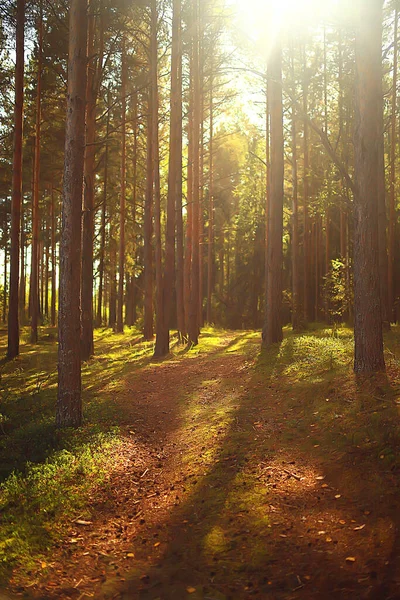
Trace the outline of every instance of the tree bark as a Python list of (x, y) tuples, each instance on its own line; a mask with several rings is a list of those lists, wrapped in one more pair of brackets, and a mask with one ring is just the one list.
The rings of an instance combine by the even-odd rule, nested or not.
[(50, 255), (49, 226), (49, 222), (48, 215), (46, 215), (46, 228), (45, 253), (44, 278), (44, 314), (47, 320), (49, 316), (49, 264), (50, 260), (49, 253)]
[(38, 36), (39, 40), (38, 55), (38, 68), (37, 79), (36, 102), (35, 146), (34, 153), (35, 153), (33, 185), (32, 226), (32, 243), (31, 266), (31, 283), (32, 287), (31, 300), (31, 329), (30, 342), (36, 344), (38, 340), (39, 299), (39, 189), (40, 167), (41, 135), (41, 100), (42, 66), (43, 33), (42, 12), (42, 7), (40, 4), (40, 14), (38, 26)]
[(10, 308), (8, 316), (8, 339), (7, 358), (11, 359), (19, 355), (19, 314), (18, 310), (19, 294), (19, 265), (22, 185), (22, 158), (23, 124), (24, 80), (24, 34), (25, 12), (25, 0), (17, 0), (16, 48), (15, 87), (14, 132), (13, 167), (11, 221), (10, 279)]
[(19, 315), (20, 323), (25, 324), (26, 319), (26, 315), (25, 311), (26, 307), (26, 271), (25, 248), (26, 244), (25, 223), (24, 207), (23, 198), (21, 198), (21, 222), (20, 261), (20, 270), (19, 293)]
[(153, 205), (153, 155), (152, 132), (152, 93), (149, 89), (147, 129), (147, 172), (146, 191), (144, 211), (144, 340), (151, 340), (154, 334), (153, 327), (153, 266), (152, 245), (153, 227), (152, 223)]
[(52, 267), (51, 276), (51, 325), (54, 327), (56, 324), (56, 224), (55, 205), (54, 188), (52, 183), (51, 185), (51, 252), (51, 263)]
[(122, 333), (124, 328), (123, 310), (124, 302), (125, 257), (125, 230), (126, 208), (126, 90), (127, 76), (126, 53), (126, 40), (124, 35), (122, 45), (122, 51), (121, 64), (122, 74), (121, 85), (122, 113), (121, 134), (122, 138), (121, 161), (121, 178), (120, 201), (119, 248), (119, 266), (118, 270), (119, 274), (118, 283), (117, 322), (116, 326), (117, 332)]
[[(193, 209), (193, 86), (192, 82), (193, 74), (193, 68), (191, 67), (190, 72), (189, 95), (188, 118), (188, 132), (187, 130), (188, 144), (187, 175), (187, 192), (186, 215), (186, 227), (185, 244), (184, 267), (183, 278), (184, 284), (184, 305), (185, 327), (185, 332), (189, 332), (189, 318), (190, 308), (191, 286), (192, 245)], [(193, 57), (191, 52), (190, 60), (192, 63)]]
[(164, 355), (161, 351), (165, 351), (165, 343), (161, 343), (163, 340), (165, 314), (164, 313), (163, 290), (162, 255), (161, 222), (161, 207), (160, 184), (159, 161), (159, 147), (158, 124), (159, 117), (158, 110), (158, 55), (157, 32), (157, 4), (156, 0), (152, 0), (151, 5), (151, 40), (150, 63), (152, 98), (152, 137), (153, 159), (152, 170), (154, 202), (155, 260), (156, 288), (156, 337), (155, 356), (159, 357)]
[(162, 313), (157, 315), (157, 332), (155, 350), (155, 357), (165, 357), (169, 352), (169, 330), (172, 306), (175, 272), (175, 232), (176, 210), (176, 197), (179, 192), (178, 187), (178, 181), (182, 175), (179, 166), (178, 156), (181, 152), (181, 136), (180, 132), (182, 115), (180, 79), (179, 75), (181, 67), (180, 40), (181, 32), (181, 0), (174, 0), (173, 7), (172, 47), (171, 66), (170, 136), (168, 185), (165, 265), (162, 283)]
[(84, 206), (82, 224), (82, 270), (81, 293), (81, 361), (87, 361), (94, 353), (93, 324), (93, 257), (95, 194), (95, 151), (96, 129), (96, 72), (94, 59), (95, 49), (95, 12), (93, 0), (91, 0), (88, 15), (88, 45), (87, 52), (88, 56), (87, 73), (86, 104), (86, 140), (84, 174)]
[(269, 98), (271, 121), (271, 152), (270, 201), (269, 247), (268, 258), (268, 278), (266, 312), (263, 333), (263, 346), (267, 347), (274, 343), (280, 343), (283, 338), (281, 318), (282, 294), (282, 275), (283, 253), (282, 241), (283, 233), (283, 206), (284, 184), (284, 151), (283, 128), (282, 81), (282, 53), (281, 48), (277, 42), (270, 56), (268, 69), (269, 83)]
[(108, 186), (108, 166), (109, 144), (110, 116), (110, 91), (108, 88), (107, 101), (107, 106), (108, 108), (106, 126), (106, 139), (104, 155), (103, 193), (103, 199), (101, 213), (100, 241), (99, 258), (99, 281), (98, 298), (96, 324), (99, 328), (102, 325), (103, 319), (102, 310), (103, 312), (103, 303), (105, 272), (105, 255), (106, 233), (107, 200)]
[(62, 224), (60, 246), (59, 322), (58, 379), (58, 390), (56, 416), (57, 427), (77, 427), (81, 425), (82, 419), (80, 340), (80, 294), (81, 272), (81, 221), (85, 140), (85, 102), (87, 67), (87, 0), (71, 0), (70, 9), (67, 107), (62, 216)]
[(354, 371), (359, 374), (381, 371), (385, 369), (383, 346), (378, 254), (378, 231), (379, 155), (382, 131), (379, 126), (382, 107), (381, 97), (382, 25), (382, 0), (361, 0), (359, 4), (359, 15), (356, 43), (356, 91), (355, 114), (355, 163), (356, 193), (354, 201), (354, 297), (355, 319), (354, 325), (355, 341), (355, 350)]
[(306, 56), (306, 52), (304, 48), (303, 83), (303, 102), (304, 124), (303, 149), (304, 160), (303, 173), (303, 263), (303, 299), (304, 321), (307, 322), (310, 316), (310, 301), (309, 303), (310, 291), (309, 260), (310, 256), (309, 247), (309, 218), (308, 214), (309, 178), (309, 133), (308, 110), (308, 80)]
[(183, 196), (182, 189), (182, 174), (183, 170), (182, 149), (182, 140), (183, 136), (182, 127), (182, 39), (181, 24), (179, 24), (179, 36), (177, 40), (177, 56), (179, 57), (177, 68), (177, 97), (176, 108), (177, 112), (180, 116), (177, 126), (176, 133), (177, 155), (176, 159), (177, 163), (177, 167), (176, 200), (175, 204), (176, 208), (176, 299), (177, 319), (178, 335), (181, 342), (186, 338), (185, 315), (184, 292), (184, 239), (183, 226), (182, 203)]
[(190, 289), (190, 302), (188, 328), (189, 342), (193, 345), (198, 345), (199, 327), (199, 316), (198, 312), (199, 302), (199, 237), (200, 193), (200, 98), (201, 92), (200, 88), (199, 65), (199, 15), (198, 0), (193, 0), (193, 13), (192, 62), (193, 76), (192, 80), (193, 86), (193, 199), (192, 222), (192, 249), (191, 266)]
[[(297, 149), (296, 104), (293, 102), (292, 109), (291, 129), (292, 155), (292, 327), (295, 332), (301, 329), (302, 319), (300, 303), (300, 281), (299, 258), (299, 225), (298, 202), (298, 181), (297, 158)], [(293, 86), (295, 86), (294, 52), (292, 47), (291, 60), (292, 76)]]
[(209, 204), (208, 245), (207, 268), (207, 305), (206, 320), (209, 325), (212, 321), (212, 302), (213, 280), (213, 260), (214, 238), (214, 191), (213, 162), (213, 147), (214, 125), (214, 104), (213, 100), (214, 86), (213, 59), (211, 55), (210, 78), (209, 105), (209, 181), (208, 185), (209, 189)]
[(391, 119), (391, 136), (390, 159), (390, 184), (389, 207), (388, 249), (388, 289), (389, 317), (394, 321), (394, 302), (395, 298), (394, 283), (394, 264), (395, 242), (396, 202), (396, 160), (397, 138), (397, 80), (398, 50), (398, 7), (396, 3), (395, 9), (394, 24), (394, 44), (393, 51), (394, 55), (393, 66), (392, 91), (392, 97), (391, 108), (392, 112)]

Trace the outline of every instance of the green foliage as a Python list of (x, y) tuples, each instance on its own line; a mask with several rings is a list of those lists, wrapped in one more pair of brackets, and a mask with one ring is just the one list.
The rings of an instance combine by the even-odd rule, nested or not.
[(34, 556), (38, 557), (48, 550), (65, 532), (65, 527), (87, 505), (88, 495), (95, 485), (104, 481), (109, 463), (112, 459), (112, 450), (118, 445), (118, 437), (116, 431), (107, 434), (101, 433), (93, 436), (85, 443), (70, 450), (64, 449), (54, 453), (42, 464), (27, 463), (24, 473), (13, 472), (0, 487), (0, 509), (2, 516), (2, 525), (0, 529), (0, 575), (4, 575), (10, 567), (22, 562), (28, 568)]
[(335, 323), (342, 322), (345, 315), (348, 314), (353, 302), (352, 282), (349, 279), (348, 268), (344, 260), (338, 259), (331, 260), (331, 267), (328, 273), (325, 277), (324, 287), (323, 288), (325, 300), (331, 320)]

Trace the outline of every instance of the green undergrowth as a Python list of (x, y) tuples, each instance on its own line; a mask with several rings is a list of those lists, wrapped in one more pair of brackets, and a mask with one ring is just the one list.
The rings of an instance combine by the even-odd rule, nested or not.
[[(0, 577), (5, 581), (13, 566), (28, 572), (45, 560), (53, 545), (60, 540), (73, 519), (83, 513), (90, 519), (90, 499), (93, 489), (103, 482), (112, 469), (113, 456), (122, 440), (118, 425), (125, 422), (118, 405), (118, 396), (124, 389), (126, 375), (139, 368), (149, 366), (157, 369), (158, 361), (152, 361), (154, 342), (143, 342), (141, 332), (134, 328), (125, 328), (124, 334), (117, 334), (108, 329), (100, 329), (95, 332), (96, 355), (82, 366), (84, 425), (78, 430), (58, 431), (55, 426), (55, 408), (57, 388), (57, 358), (56, 329), (43, 327), (40, 332), (38, 345), (30, 345), (28, 328), (21, 331), (21, 352), (18, 358), (10, 362), (3, 361), (0, 367)], [(218, 350), (224, 343), (224, 332), (209, 328), (204, 331), (199, 347), (189, 349), (174, 345), (172, 358), (192, 357)], [(0, 352), (5, 354), (7, 338), (4, 330), (0, 336)]]
[(284, 401), (288, 426), (283, 436), (289, 442), (302, 433), (304, 437), (303, 447), (316, 447), (321, 452), (347, 453), (350, 449), (373, 460), (381, 461), (382, 467), (396, 469), (400, 464), (400, 443), (399, 418), (397, 401), (400, 395), (400, 344), (398, 327), (393, 327), (391, 332), (385, 335), (385, 357), (387, 368), (387, 375), (380, 374), (369, 377), (356, 377), (352, 371), (354, 346), (353, 332), (348, 328), (327, 329), (318, 325), (312, 330), (298, 335), (287, 330), (283, 343), (261, 352), (255, 368), (258, 387), (267, 381), (270, 390), (285, 394)]
[[(190, 522), (193, 514), (199, 517), (192, 548), (195, 560), (200, 552), (210, 564), (215, 560), (233, 561), (238, 571), (247, 559), (253, 565), (262, 564), (267, 550), (255, 535), (273, 535), (274, 527), (264, 509), (270, 494), (260, 479), (259, 464), (272, 464), (279, 452), (289, 456), (295, 451), (311, 463), (332, 453), (339, 458), (354, 451), (375, 470), (397, 468), (399, 459), (398, 415), (396, 401), (400, 388), (399, 368), (400, 350), (398, 331), (394, 330), (384, 338), (389, 379), (356, 380), (352, 371), (353, 337), (350, 329), (317, 327), (296, 335), (286, 328), (283, 343), (260, 351), (260, 332), (230, 332), (213, 328), (203, 329), (198, 346), (190, 348), (174, 345), (169, 361), (187, 361), (188, 376), (193, 358), (205, 358), (204, 370), (198, 372), (195, 386), (187, 389), (184, 379), (176, 395), (181, 427), (174, 432), (178, 442), (186, 449), (182, 456), (183, 466), (190, 475), (185, 512), (179, 515), (180, 522)], [(24, 330), (21, 357), (1, 366), (0, 376), (0, 575), (4, 580), (13, 567), (27, 571), (46, 561), (53, 546), (61, 541), (72, 521), (81, 515), (90, 520), (90, 503), (93, 490), (104, 483), (112, 469), (118, 447), (123, 442), (121, 425), (126, 424), (119, 397), (135, 391), (127, 388), (127, 376), (134, 371), (162, 368), (164, 361), (152, 360), (153, 342), (143, 342), (139, 331), (133, 328), (120, 335), (105, 329), (96, 330), (96, 356), (83, 365), (84, 425), (77, 431), (57, 431), (54, 420), (57, 385), (57, 352), (55, 331), (42, 329), (40, 345), (34, 347), (27, 342), (28, 332)], [(211, 377), (208, 368), (214, 360), (227, 360), (234, 355), (243, 357), (243, 378), (228, 370)], [(239, 519), (244, 534), (236, 540), (231, 536)], [(0, 337), (0, 350), (5, 352), (5, 334)], [(376, 494), (380, 493), (384, 482), (377, 479)]]
[(88, 507), (92, 490), (105, 481), (107, 472), (112, 466), (113, 455), (120, 442), (118, 432), (100, 433), (88, 435), (85, 431), (76, 433), (67, 431), (63, 435), (65, 448), (54, 452), (41, 464), (26, 463), (23, 473), (13, 472), (3, 483), (0, 488), (0, 575), (5, 579), (11, 567), (23, 567), (24, 572), (37, 569), (41, 561), (46, 559), (53, 546), (60, 541), (73, 520), (83, 514), (86, 519), (91, 517)]

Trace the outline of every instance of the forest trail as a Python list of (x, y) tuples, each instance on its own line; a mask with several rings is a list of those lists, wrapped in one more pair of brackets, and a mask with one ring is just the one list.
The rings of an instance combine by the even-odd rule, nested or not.
[(391, 560), (398, 546), (397, 531), (398, 482), (394, 470), (376, 455), (373, 440), (365, 440), (362, 418), (352, 440), (344, 439), (351, 415), (344, 414), (349, 410), (349, 391), (341, 388), (343, 381), (325, 380), (311, 389), (292, 381), (283, 368), (289, 358), (278, 347), (260, 356), (257, 334), (233, 332), (223, 335), (222, 343), (206, 353), (180, 355), (162, 362), (150, 362), (110, 383), (110, 401), (114, 404), (124, 436), (124, 444), (117, 449), (107, 483), (93, 491), (89, 518), (84, 514), (73, 525), (39, 580), (33, 581), (28, 597), (44, 598), (170, 600), (192, 599), (223, 600), (253, 597), (291, 600), (395, 598), (397, 565)]

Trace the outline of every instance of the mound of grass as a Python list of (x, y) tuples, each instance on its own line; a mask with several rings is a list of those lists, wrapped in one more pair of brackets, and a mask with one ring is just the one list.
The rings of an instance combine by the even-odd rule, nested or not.
[(65, 432), (65, 448), (52, 453), (44, 462), (39, 464), (27, 463), (23, 473), (14, 472), (0, 485), (0, 511), (1, 515), (0, 540), (0, 575), (4, 580), (12, 567), (18, 566), (27, 571), (34, 568), (38, 561), (59, 541), (74, 518), (83, 511), (88, 519), (91, 515), (85, 512), (93, 489), (105, 480), (120, 440), (117, 431), (108, 433), (81, 432), (74, 436), (72, 432)]

